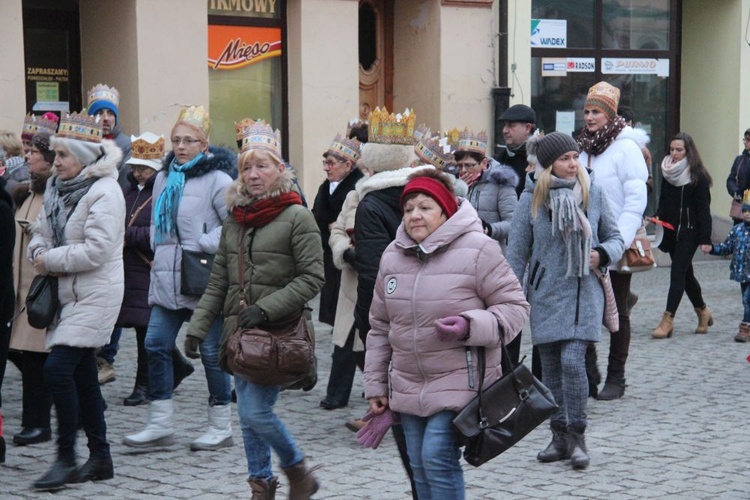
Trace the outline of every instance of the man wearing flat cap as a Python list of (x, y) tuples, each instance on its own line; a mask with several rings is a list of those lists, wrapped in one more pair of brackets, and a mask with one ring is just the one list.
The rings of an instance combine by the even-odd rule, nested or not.
[(523, 192), (525, 185), (527, 159), (525, 142), (534, 131), (536, 120), (536, 114), (531, 107), (521, 104), (517, 104), (507, 109), (498, 119), (503, 125), (503, 135), (506, 147), (496, 159), (499, 163), (511, 166), (520, 179), (516, 189), (517, 197)]

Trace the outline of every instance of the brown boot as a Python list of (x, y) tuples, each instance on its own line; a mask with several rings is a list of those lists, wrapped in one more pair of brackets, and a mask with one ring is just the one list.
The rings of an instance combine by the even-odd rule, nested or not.
[(674, 326), (674, 317), (672, 313), (665, 311), (661, 320), (657, 328), (652, 331), (652, 338), (661, 339), (667, 338), (671, 337), (673, 332)]
[(258, 479), (247, 479), (252, 491), (252, 495), (251, 500), (275, 500), (275, 494), (278, 484), (278, 480), (274, 475), (270, 480)]
[(308, 500), (319, 490), (319, 485), (313, 473), (313, 469), (308, 469), (304, 460), (297, 464), (284, 470), (289, 482), (289, 500)]
[(739, 332), (734, 339), (736, 342), (740, 342), (744, 343), (750, 341), (750, 323), (741, 322), (739, 326)]
[(695, 308), (695, 311), (698, 317), (699, 322), (698, 326), (695, 331), (696, 334), (706, 334), (708, 331), (708, 327), (713, 325), (714, 323), (712, 316), (706, 305), (701, 308)]

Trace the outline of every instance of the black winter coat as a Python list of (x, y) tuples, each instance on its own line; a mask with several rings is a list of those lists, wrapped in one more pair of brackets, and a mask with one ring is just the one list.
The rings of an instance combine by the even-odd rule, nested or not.
[(6, 190), (6, 182), (5, 178), (0, 178), (0, 329), (3, 333), (0, 337), (0, 342), (8, 343), (10, 329), (6, 325), (14, 313), (14, 302), (15, 298), (13, 278), (13, 256), (16, 234), (13, 202), (11, 196)]
[(711, 245), (712, 222), (710, 208), (711, 197), (708, 179), (701, 176), (695, 184), (689, 184), (679, 187), (674, 186), (664, 179), (662, 183), (657, 214), (660, 219), (673, 225), (674, 231), (665, 229), (663, 239), (658, 248), (666, 253), (672, 251), (677, 240), (695, 242), (699, 245), (704, 244)]
[(324, 262), (325, 282), (321, 291), (319, 315), (319, 321), (333, 326), (336, 313), (336, 309), (341, 278), (341, 271), (335, 267), (329, 242), (330, 234), (329, 225), (336, 221), (341, 210), (347, 194), (354, 189), (356, 184), (364, 175), (359, 169), (354, 168), (340, 183), (331, 195), (329, 192), (330, 181), (326, 180), (321, 184), (315, 199), (312, 211), (321, 234), (322, 243), (324, 254)]
[(732, 166), (728, 177), (726, 183), (727, 190), (729, 195), (734, 198), (738, 197), (741, 199), (745, 190), (750, 188), (750, 153), (746, 150), (735, 159)]
[(357, 300), (355, 311), (355, 325), (364, 343), (370, 329), (369, 318), (369, 312), (378, 271), (380, 259), (387, 246), (394, 240), (403, 215), (400, 199), (404, 186), (396, 186), (368, 193), (362, 199), (357, 207), (354, 230), (356, 252), (353, 266), (357, 272), (358, 279)]
[(519, 181), (515, 189), (518, 198), (524, 190), (526, 178), (527, 174), (525, 170), (528, 164), (527, 159), (526, 146), (525, 144), (511, 153), (508, 148), (504, 148), (497, 158), (495, 158), (499, 163), (511, 166), (518, 176)]
[[(153, 202), (152, 197), (153, 187), (156, 176), (148, 180), (140, 192), (132, 173), (128, 173), (128, 178), (130, 185), (124, 189), (124, 194), (126, 207), (125, 230), (123, 252), (125, 289), (123, 302), (116, 326), (121, 327), (144, 327), (148, 326), (151, 310), (148, 304), (148, 296), (151, 268), (144, 258), (153, 262), (154, 255), (150, 243), (150, 226)], [(143, 207), (136, 216), (136, 213), (141, 206)], [(128, 227), (132, 218), (132, 224)]]

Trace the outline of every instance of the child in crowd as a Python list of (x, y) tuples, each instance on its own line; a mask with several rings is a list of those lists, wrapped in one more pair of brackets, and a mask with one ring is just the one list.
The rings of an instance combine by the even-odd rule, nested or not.
[(737, 281), (741, 284), (742, 299), (744, 310), (743, 319), (739, 326), (739, 332), (733, 339), (737, 342), (750, 342), (750, 190), (746, 190), (744, 194), (741, 214), (743, 222), (734, 226), (723, 243), (711, 245), (700, 245), (700, 249), (705, 253), (709, 253), (713, 255), (723, 255), (734, 254), (730, 266), (730, 279)]

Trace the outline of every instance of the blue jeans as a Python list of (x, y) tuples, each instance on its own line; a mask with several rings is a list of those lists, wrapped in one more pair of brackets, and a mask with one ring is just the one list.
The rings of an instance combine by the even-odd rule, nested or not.
[(115, 327), (112, 332), (110, 340), (107, 344), (101, 347), (97, 355), (99, 357), (106, 360), (110, 364), (114, 364), (116, 355), (119, 350), (119, 342), (121, 337), (122, 329), (123, 328)]
[[(145, 345), (147, 353), (149, 378), (149, 400), (164, 400), (172, 398), (173, 384), (173, 375), (172, 354), (178, 333), (184, 322), (189, 321), (193, 311), (188, 309), (171, 310), (155, 305), (152, 309), (146, 336)], [(201, 357), (204, 366), (208, 388), (210, 405), (225, 405), (231, 402), (231, 388), (230, 377), (220, 369), (218, 362), (218, 352), (223, 322), (223, 317), (219, 316), (213, 323), (200, 347)]]
[(279, 386), (262, 386), (248, 381), (238, 376), (234, 376), (237, 398), (237, 406), (248, 465), (248, 474), (250, 479), (269, 479), (273, 476), (270, 451), (272, 447), (279, 457), (280, 466), (284, 469), (294, 466), (303, 460), (303, 455), (286, 427), (273, 411), (273, 407), (278, 397), (280, 390)]
[(743, 318), (742, 322), (746, 323), (750, 323), (750, 282), (742, 282), (741, 285), (742, 299), (744, 310)]
[(105, 458), (110, 456), (110, 449), (106, 436), (106, 423), (104, 417), (104, 403), (98, 382), (98, 377), (94, 348), (83, 348), (60, 345), (55, 345), (51, 350), (44, 364), (44, 380), (52, 396), (56, 411), (58, 423), (58, 459), (70, 461), (75, 459), (75, 444), (79, 418), (86, 434), (91, 458)]
[(417, 495), (420, 500), (463, 500), (465, 496), (465, 485), (460, 461), (460, 449), (452, 421), (457, 413), (445, 410), (428, 417), (400, 414), (406, 440), (407, 450), (417, 489)]

